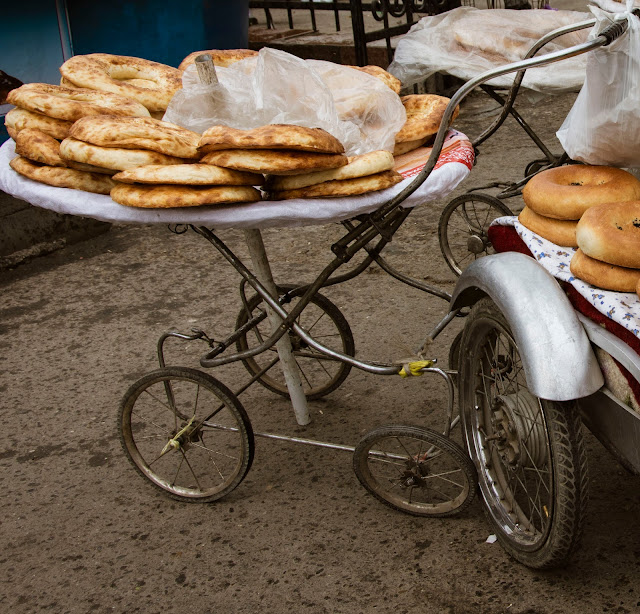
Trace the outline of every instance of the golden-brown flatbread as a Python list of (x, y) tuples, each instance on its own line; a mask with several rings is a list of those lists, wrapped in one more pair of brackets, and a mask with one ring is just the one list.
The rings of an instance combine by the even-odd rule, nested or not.
[(129, 98), (116, 94), (92, 90), (64, 87), (42, 83), (29, 83), (9, 92), (8, 101), (13, 105), (54, 118), (69, 121), (75, 121), (85, 116), (100, 115), (132, 116), (149, 117), (149, 112), (145, 106)]
[(13, 170), (26, 177), (35, 181), (52, 186), (75, 189), (100, 194), (109, 194), (115, 183), (106, 175), (94, 173), (89, 173), (69, 168), (53, 167), (40, 165), (19, 156), (10, 160), (10, 165)]
[(253, 187), (245, 186), (223, 186), (205, 187), (166, 185), (134, 185), (119, 183), (111, 191), (111, 197), (114, 201), (127, 206), (146, 208), (159, 208), (190, 207), (215, 204), (222, 204), (238, 202), (251, 202), (260, 200), (260, 192)]
[(104, 115), (83, 118), (74, 123), (69, 133), (75, 139), (103, 147), (114, 147), (128, 149), (151, 150), (169, 156), (190, 159), (198, 159), (201, 155), (197, 149), (198, 142), (200, 138), (199, 134), (171, 123), (149, 117), (117, 117)]
[[(397, 144), (408, 141), (413, 141), (436, 134), (440, 126), (445, 111), (450, 99), (445, 97), (431, 94), (414, 94), (401, 97), (407, 116), (407, 122), (396, 135), (395, 140)], [(460, 110), (457, 106), (451, 120), (455, 120)]]
[(341, 167), (348, 163), (348, 157), (343, 154), (327, 154), (299, 151), (258, 149), (254, 150), (234, 149), (214, 151), (207, 154), (202, 158), (201, 163), (219, 166), (236, 170), (267, 174), (282, 175), (298, 174)]
[(60, 153), (63, 159), (117, 171), (122, 171), (152, 164), (157, 165), (163, 165), (184, 164), (184, 159), (166, 155), (158, 152), (141, 149), (129, 149), (114, 147), (103, 147), (82, 141), (69, 136), (61, 142)]
[(399, 156), (414, 150), (424, 145), (431, 137), (427, 136), (416, 140), (411, 141), (407, 141), (399, 143), (395, 143), (393, 153), (394, 156)]
[(194, 63), (196, 58), (200, 55), (207, 54), (211, 55), (214, 65), (226, 67), (238, 61), (251, 57), (257, 56), (259, 52), (247, 49), (232, 49), (228, 50), (206, 50), (193, 52), (183, 59), (178, 68), (179, 70), (184, 71), (190, 65)]
[(264, 189), (270, 191), (281, 191), (301, 188), (329, 181), (349, 179), (371, 175), (393, 169), (394, 163), (393, 155), (389, 152), (384, 150), (380, 150), (348, 158), (348, 164), (339, 168), (297, 175), (279, 176), (269, 176)]
[(239, 185), (258, 186), (264, 184), (264, 176), (260, 174), (237, 171), (208, 164), (180, 164), (178, 165), (148, 165), (118, 173), (114, 178), (117, 181), (125, 183), (164, 184), (177, 185)]
[(309, 128), (301, 126), (281, 124), (271, 124), (248, 130), (242, 130), (224, 126), (213, 126), (204, 131), (199, 143), (198, 150), (202, 153), (208, 153), (212, 151), (231, 149), (282, 149), (323, 153), (344, 153), (344, 148), (340, 141), (324, 130), (319, 128)]
[(11, 137), (15, 140), (16, 135), (22, 130), (26, 128), (35, 128), (56, 139), (61, 140), (67, 137), (73, 122), (48, 117), (39, 113), (35, 113), (22, 108), (14, 108), (9, 111), (5, 117), (5, 125)]
[(269, 193), (269, 200), (278, 200), (308, 198), (341, 197), (351, 196), (389, 188), (403, 180), (403, 175), (391, 170), (369, 176), (350, 179), (326, 182), (298, 189), (279, 191)]
[(579, 248), (570, 261), (570, 271), (576, 277), (592, 285), (603, 289), (624, 292), (635, 292), (637, 287), (640, 282), (640, 269), (627, 268), (609, 264), (589, 257), (584, 254)]
[(577, 221), (563, 220), (559, 220), (542, 216), (536, 213), (526, 205), (518, 216), (519, 222), (526, 228), (543, 238), (546, 239), (559, 246), (570, 247), (578, 247), (578, 243), (576, 237)]
[(374, 65), (368, 65), (363, 67), (355, 66), (351, 66), (349, 67), (366, 73), (377, 78), (391, 89), (397, 94), (399, 94), (401, 90), (401, 81), (381, 67)]
[(28, 128), (20, 131), (17, 135), (15, 141), (15, 152), (19, 155), (30, 160), (47, 166), (66, 167), (67, 165), (60, 155), (60, 142), (42, 131), (32, 128)]
[(110, 169), (83, 163), (72, 160), (65, 160), (68, 167), (74, 169), (92, 173), (96, 173), (105, 174), (111, 176), (115, 175), (119, 170)]

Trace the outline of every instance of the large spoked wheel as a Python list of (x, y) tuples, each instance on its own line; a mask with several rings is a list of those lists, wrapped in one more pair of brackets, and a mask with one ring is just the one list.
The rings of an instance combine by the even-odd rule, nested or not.
[(500, 543), (511, 556), (529, 567), (545, 569), (561, 566), (566, 563), (577, 547), (582, 532), (588, 485), (586, 455), (581, 422), (573, 403), (558, 403), (539, 399), (528, 390), (520, 355), (507, 320), (491, 300), (486, 297), (475, 305), (466, 323), (462, 336), (459, 381), (460, 410), (466, 443), (477, 468), (481, 495), (486, 513)]
[(235, 396), (222, 384), (210, 376), (195, 369), (176, 367), (169, 367), (152, 372), (135, 382), (126, 393), (121, 404), (118, 423), (122, 444), (129, 459), (141, 475), (174, 498), (181, 500), (207, 502), (218, 500), (233, 490), (246, 476), (254, 457), (254, 441), (252, 428), (246, 412)]
[(403, 425), (392, 425), (378, 428), (368, 433), (359, 443), (354, 452), (353, 461), (354, 470), (361, 484), (376, 498), (393, 508), (416, 516), (446, 517), (461, 512), (473, 501), (476, 484), (476, 472), (469, 456), (454, 442), (433, 430)]
[(455, 198), (447, 204), (440, 217), (438, 229), (440, 248), (447, 264), (457, 276), (472, 262), (480, 257), (495, 253), (488, 236), (488, 230), (493, 220), (499, 217), (513, 215), (510, 209), (498, 199), (490, 195), (469, 193)]
[[(325, 355), (310, 347), (294, 332), (290, 331), (289, 335), (293, 352), (300, 374), (304, 393), (309, 400), (318, 399), (338, 388), (348, 375), (351, 369), (350, 365)], [(349, 324), (340, 311), (328, 298), (316, 293), (297, 319), (296, 323), (303, 328), (315, 339), (330, 349), (338, 351), (349, 356), (355, 356), (355, 345)], [(279, 367), (276, 347), (242, 361), (253, 377), (268, 367), (268, 370), (258, 377), (258, 382), (271, 391), (284, 396), (289, 395), (284, 377)], [(242, 352), (261, 343), (270, 336), (271, 330), (267, 317), (239, 338), (236, 345), (238, 351)], [(237, 317), (236, 329), (241, 328), (253, 317), (265, 310), (265, 304), (259, 295), (255, 295), (247, 301), (247, 309), (243, 308)], [(288, 311), (295, 305), (301, 293), (295, 291), (295, 286), (282, 286), (278, 288), (280, 295), (292, 291), (290, 302), (285, 306)]]

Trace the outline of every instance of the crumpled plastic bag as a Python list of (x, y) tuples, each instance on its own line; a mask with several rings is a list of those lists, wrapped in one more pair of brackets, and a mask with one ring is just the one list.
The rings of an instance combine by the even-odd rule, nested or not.
[(263, 47), (256, 57), (244, 59), (225, 68), (215, 66), (219, 84), (205, 85), (199, 81), (196, 65), (189, 65), (183, 75), (183, 88), (176, 93), (170, 103), (163, 119), (200, 133), (213, 125), (224, 125), (240, 129), (249, 129), (269, 124), (288, 124), (323, 128), (342, 142), (348, 155), (355, 155), (381, 149), (392, 151), (396, 134), (406, 121), (406, 112), (398, 95), (378, 79), (356, 69), (318, 60), (304, 60), (283, 51)]
[(590, 164), (632, 168), (640, 168), (640, 19), (630, 13), (634, 3), (630, 1), (626, 12), (615, 14), (607, 13), (595, 7), (590, 7), (598, 20), (589, 36), (594, 38), (617, 19), (626, 19), (629, 25), (626, 33), (609, 45), (588, 53), (585, 83), (568, 115), (556, 135), (570, 158)]
[[(403, 82), (404, 86), (419, 82), (438, 72), (448, 74), (468, 81), (485, 72), (522, 59), (533, 44), (543, 36), (560, 27), (588, 20), (593, 17), (587, 12), (536, 9), (515, 11), (502, 9), (485, 10), (472, 7), (460, 7), (442, 14), (423, 18), (398, 42), (393, 62), (387, 70)], [(584, 55), (560, 61), (548, 66), (527, 69), (521, 86), (540, 92), (578, 91), (583, 84), (586, 61)], [(584, 30), (564, 35), (547, 44), (538, 52), (538, 56), (585, 42), (587, 34)], [(495, 87), (509, 87), (513, 82), (516, 72), (491, 79), (488, 84)]]

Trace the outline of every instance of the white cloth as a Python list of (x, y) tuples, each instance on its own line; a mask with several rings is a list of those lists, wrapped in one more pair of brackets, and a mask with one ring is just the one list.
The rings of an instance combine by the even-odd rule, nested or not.
[(610, 291), (595, 287), (575, 277), (571, 273), (569, 265), (571, 258), (577, 250), (573, 248), (558, 246), (532, 232), (519, 223), (517, 217), (504, 217), (494, 220), (493, 225), (512, 226), (527, 246), (538, 262), (550, 273), (558, 279), (571, 284), (578, 292), (582, 296), (600, 312), (625, 328), (636, 336), (640, 338), (640, 300), (636, 294)]
[[(384, 190), (346, 198), (295, 199), (280, 201), (264, 201), (216, 206), (204, 206), (184, 208), (154, 209), (127, 207), (114, 202), (108, 195), (100, 195), (72, 189), (52, 187), (29, 179), (10, 169), (9, 162), (15, 156), (14, 141), (10, 139), (0, 147), (0, 189), (6, 193), (40, 207), (60, 213), (92, 218), (102, 221), (141, 224), (188, 224), (219, 229), (228, 228), (247, 228), (292, 227), (336, 222), (374, 211), (405, 188), (412, 180), (412, 174), (401, 171), (406, 179), (395, 186)], [(458, 140), (462, 143), (441, 156), (438, 165), (423, 184), (403, 203), (403, 207), (411, 207), (447, 196), (469, 174), (473, 159), (473, 152), (465, 136), (451, 129), (445, 143)]]

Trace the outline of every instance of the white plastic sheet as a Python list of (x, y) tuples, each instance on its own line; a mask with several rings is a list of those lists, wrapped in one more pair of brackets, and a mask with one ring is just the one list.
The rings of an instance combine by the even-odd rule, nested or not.
[(323, 128), (342, 142), (348, 155), (355, 155), (381, 149), (392, 151), (396, 134), (406, 121), (406, 113), (399, 97), (377, 78), (350, 67), (317, 60), (304, 60), (283, 51), (263, 47), (257, 57), (244, 59), (227, 67), (216, 67), (219, 84), (205, 85), (200, 83), (195, 65), (188, 66), (183, 76), (183, 88), (175, 94), (163, 119), (200, 133), (213, 125), (225, 125), (240, 129), (249, 129), (269, 124), (288, 124)]
[(628, 31), (611, 44), (588, 53), (585, 82), (570, 112), (557, 133), (558, 138), (564, 149), (571, 158), (590, 164), (634, 168), (640, 167), (640, 19), (632, 15), (633, 1), (629, 1), (626, 12), (614, 14), (592, 7), (598, 22), (589, 36), (594, 37), (616, 20), (627, 20)]
[[(423, 18), (399, 41), (393, 61), (388, 70), (406, 85), (417, 83), (436, 73), (450, 74), (467, 81), (487, 71), (522, 59), (531, 46), (543, 36), (558, 28), (588, 20), (593, 17), (588, 13), (539, 9), (529, 10), (483, 10), (473, 7), (460, 7), (442, 14)], [(536, 91), (547, 92), (578, 91), (583, 84), (586, 61), (584, 56), (577, 56), (548, 66), (529, 69), (525, 74), (522, 86)], [(585, 41), (588, 33), (582, 31), (564, 35), (542, 48), (537, 55), (558, 51)], [(513, 81), (515, 73), (492, 79), (489, 84), (496, 87), (509, 87)]]

